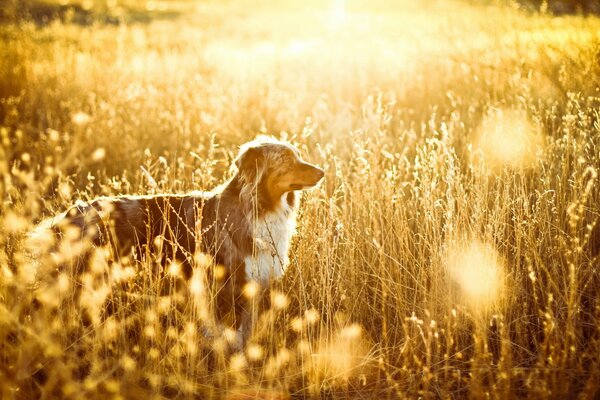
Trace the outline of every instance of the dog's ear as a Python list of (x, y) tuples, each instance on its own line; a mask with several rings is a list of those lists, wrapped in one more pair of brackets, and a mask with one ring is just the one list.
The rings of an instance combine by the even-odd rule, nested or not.
[(235, 164), (239, 171), (245, 169), (252, 168), (262, 162), (261, 158), (262, 158), (261, 150), (257, 147), (249, 147), (247, 148), (242, 148), (238, 156), (235, 160)]
[(250, 147), (245, 149), (242, 149), (235, 161), (235, 164), (243, 181), (247, 184), (259, 181), (264, 171), (265, 162), (262, 150), (258, 147)]

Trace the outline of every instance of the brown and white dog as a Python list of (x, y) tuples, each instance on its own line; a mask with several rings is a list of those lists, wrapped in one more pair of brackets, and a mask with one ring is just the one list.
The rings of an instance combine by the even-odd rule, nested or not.
[(166, 194), (158, 195), (105, 197), (86, 203), (77, 204), (50, 221), (51, 228), (59, 235), (76, 228), (76, 240), (88, 239), (95, 246), (110, 246), (118, 256), (129, 256), (139, 260), (160, 255), (156, 261), (164, 267), (174, 262), (178, 263), (185, 278), (190, 278), (194, 268), (194, 254), (201, 252), (209, 254), (217, 264), (225, 267), (225, 276), (217, 293), (217, 316), (233, 313), (235, 317), (233, 323), (236, 328), (241, 324), (245, 306), (238, 296), (248, 281), (256, 281), (265, 289), (271, 281), (282, 277), (288, 263), (288, 251), (295, 228), (295, 211), (298, 204), (297, 191), (315, 186), (324, 176), (323, 170), (302, 160), (298, 149), (286, 142), (263, 136), (242, 146), (235, 162), (236, 172), (228, 182), (211, 192), (195, 192), (183, 195)]

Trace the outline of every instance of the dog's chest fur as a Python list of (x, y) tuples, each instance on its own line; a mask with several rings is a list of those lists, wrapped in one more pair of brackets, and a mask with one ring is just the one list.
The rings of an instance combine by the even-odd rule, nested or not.
[(254, 238), (254, 247), (253, 254), (245, 258), (245, 270), (247, 279), (255, 281), (264, 286), (268, 284), (270, 280), (276, 280), (282, 277), (288, 264), (289, 259), (288, 254), (291, 238), (295, 230), (295, 213), (292, 207), (288, 203), (283, 195), (280, 207), (261, 218), (253, 222)]

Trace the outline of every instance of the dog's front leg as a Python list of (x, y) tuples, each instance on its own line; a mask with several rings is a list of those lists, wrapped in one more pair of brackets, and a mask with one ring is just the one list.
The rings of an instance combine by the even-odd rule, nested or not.
[(245, 299), (245, 306), (240, 311), (240, 324), (238, 328), (238, 336), (243, 348), (252, 337), (254, 328), (256, 326), (259, 316), (261, 300), (262, 300), (262, 293), (259, 292), (249, 298)]
[(239, 327), (237, 331), (238, 341), (237, 346), (238, 344), (238, 350), (243, 350), (250, 337), (252, 333), (252, 327), (253, 323), (252, 318), (252, 312), (248, 310), (244, 310), (240, 318), (241, 322)]

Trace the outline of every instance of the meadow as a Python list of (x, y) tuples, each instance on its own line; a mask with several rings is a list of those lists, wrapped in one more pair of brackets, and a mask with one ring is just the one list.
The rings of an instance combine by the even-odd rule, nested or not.
[[(600, 392), (600, 189), (600, 18), (591, 16), (556, 16), (522, 11), (510, 2), (396, 1), (201, 1), (70, 1), (79, 7), (54, 18), (15, 18), (0, 27), (0, 399), (111, 399), (462, 398), (597, 398)], [(319, 186), (304, 193), (286, 275), (275, 286), (246, 347), (231, 351), (232, 330), (211, 337), (204, 328), (213, 321), (212, 299), (201, 278), (191, 280), (185, 292), (165, 293), (151, 266), (114, 262), (107, 249), (97, 249), (81, 283), (66, 269), (51, 280), (47, 278), (69, 254), (43, 252), (51, 245), (43, 238), (31, 245), (29, 233), (40, 221), (62, 211), (77, 200), (117, 194), (170, 193), (210, 189), (227, 179), (238, 146), (262, 133), (296, 143), (307, 160), (323, 167), (327, 176)], [(215, 265), (201, 253), (194, 258), (198, 275)], [(77, 302), (72, 294), (79, 283), (84, 294)]]

